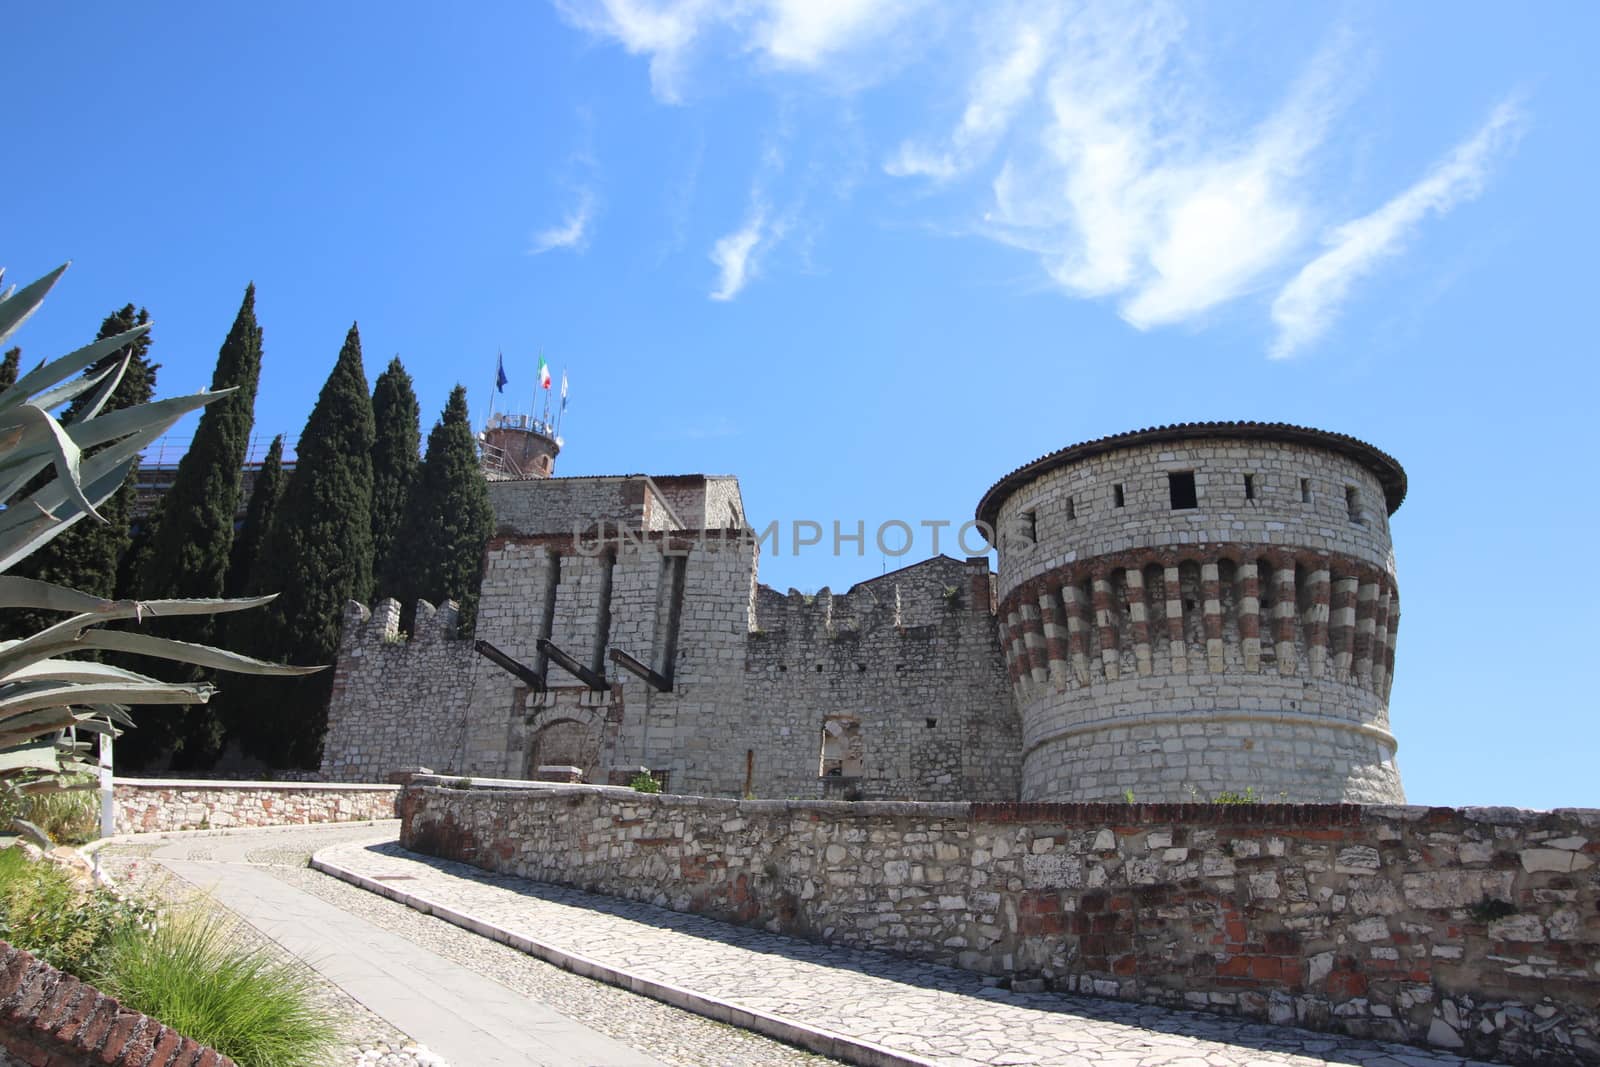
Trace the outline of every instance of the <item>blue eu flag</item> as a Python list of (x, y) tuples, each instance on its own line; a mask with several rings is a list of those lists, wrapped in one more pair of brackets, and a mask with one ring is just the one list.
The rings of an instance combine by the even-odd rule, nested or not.
[(497, 379), (496, 387), (498, 392), (503, 392), (503, 388), (508, 383), (508, 378), (504, 370), (503, 363), (503, 355), (501, 355), (498, 362)]

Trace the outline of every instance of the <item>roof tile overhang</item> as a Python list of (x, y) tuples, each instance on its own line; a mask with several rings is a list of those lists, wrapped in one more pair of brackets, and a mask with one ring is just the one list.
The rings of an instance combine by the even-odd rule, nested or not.
[(1140, 446), (1198, 440), (1231, 440), (1264, 441), (1310, 447), (1340, 454), (1364, 466), (1377, 477), (1384, 490), (1388, 514), (1393, 514), (1403, 502), (1407, 489), (1407, 476), (1395, 458), (1367, 443), (1350, 436), (1291, 424), (1235, 421), (1174, 424), (1131, 431), (1087, 441), (1054, 451), (1008, 473), (987, 490), (976, 508), (976, 518), (993, 528), (1002, 502), (1023, 485), (1052, 470), (1107, 453)]

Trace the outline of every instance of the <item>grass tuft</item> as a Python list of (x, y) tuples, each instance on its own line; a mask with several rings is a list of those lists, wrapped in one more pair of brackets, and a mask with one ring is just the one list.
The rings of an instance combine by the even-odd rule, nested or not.
[(230, 934), (231, 921), (194, 909), (175, 914), (152, 931), (123, 931), (112, 940), (95, 980), (101, 991), (232, 1058), (243, 1067), (302, 1067), (330, 1063), (338, 1047), (338, 1032), (315, 1002), (313, 979), (301, 964), (283, 960), (268, 949), (241, 947)]

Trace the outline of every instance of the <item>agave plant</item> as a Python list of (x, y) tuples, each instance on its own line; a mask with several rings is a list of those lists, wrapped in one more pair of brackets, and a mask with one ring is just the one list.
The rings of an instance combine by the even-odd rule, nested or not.
[[(205, 391), (108, 412), (102, 410), (127, 369), (132, 342), (151, 327), (147, 323), (38, 366), (0, 394), (0, 608), (60, 611), (65, 618), (21, 640), (0, 641), (0, 791), (30, 793), (64, 788), (64, 775), (88, 770), (86, 734), (116, 735), (132, 723), (125, 706), (208, 702), (215, 688), (207, 683), (170, 683), (105, 663), (63, 657), (75, 652), (106, 651), (139, 655), (237, 673), (296, 676), (322, 669), (274, 664), (213, 647), (100, 626), (114, 621), (238, 611), (259, 606), (274, 598), (112, 601), (53, 584), (3, 573), (79, 521), (104, 521), (95, 509), (121, 486), (141, 451), (185, 415), (232, 391)], [(63, 266), (24, 288), (0, 291), (0, 345), (33, 313), (67, 267)], [(51, 412), (86, 393), (89, 399), (66, 422)], [(55, 476), (30, 493), (26, 488), (52, 468)]]

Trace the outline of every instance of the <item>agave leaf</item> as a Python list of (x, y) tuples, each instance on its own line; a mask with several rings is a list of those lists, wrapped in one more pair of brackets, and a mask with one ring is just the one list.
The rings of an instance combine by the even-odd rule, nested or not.
[(0, 773), (11, 771), (33, 769), (55, 771), (59, 765), (59, 758), (55, 743), (48, 740), (27, 743), (0, 752)]
[(302, 676), (325, 670), (324, 666), (299, 666), (274, 663), (203, 644), (179, 641), (126, 631), (89, 630), (78, 643), (78, 647), (143, 655), (235, 673), (277, 676)]
[(70, 424), (68, 431), (80, 448), (86, 449), (133, 434), (146, 434), (150, 427), (159, 423), (161, 433), (184, 415), (237, 391), (237, 386), (217, 390), (204, 390), (105, 413), (91, 420)]
[[(49, 658), (59, 652), (88, 647), (80, 642), (80, 637), (89, 627), (103, 622), (140, 617), (145, 614), (162, 617), (173, 617), (230, 612), (261, 606), (275, 599), (275, 595), (231, 600), (221, 598), (138, 601), (117, 601), (93, 612), (76, 615), (48, 627), (27, 638), (0, 649), (0, 680), (24, 665)], [(107, 702), (121, 702), (113, 698), (107, 698)]]
[(33, 823), (20, 817), (15, 817), (12, 821), (12, 828), (21, 835), (27, 838), (42, 849), (48, 850), (55, 847), (55, 843), (43, 830)]
[(43, 409), (50, 410), (102, 384), (109, 378), (113, 379), (103, 392), (108, 395), (119, 383), (132, 358), (133, 350), (131, 345), (124, 352), (123, 357), (114, 364), (96, 374), (77, 376), (50, 390), (33, 398), (30, 402)]
[(0, 609), (15, 608), (83, 613), (103, 610), (111, 606), (114, 602), (63, 586), (35, 579), (0, 574)]
[(0, 395), (0, 412), (27, 400), (40, 391), (51, 387), (131, 343), (150, 330), (152, 324), (146, 323), (119, 334), (96, 341), (55, 360), (43, 363), (22, 377)]
[[(88, 660), (60, 659), (51, 658), (28, 664), (13, 671), (5, 678), (5, 682), (56, 681), (79, 682), (100, 682), (115, 681), (147, 683), (160, 681), (127, 669)], [(94, 631), (85, 634), (85, 640), (96, 635)], [(80, 643), (74, 647), (93, 647)]]
[(4, 342), (38, 307), (43, 299), (70, 264), (70, 260), (18, 292), (9, 292), (0, 304), (0, 343)]
[[(59, 535), (85, 515), (80, 509), (63, 518), (57, 518), (31, 498), (0, 512), (0, 571), (4, 571)], [(85, 487), (85, 495), (99, 503), (116, 491), (136, 461), (131, 456)], [(17, 518), (8, 521), (13, 512)]]
[[(40, 426), (0, 424), (0, 441), (6, 445), (0, 457), (0, 500), (9, 499), (50, 462), (52, 450), (49, 432)], [(109, 398), (119, 383), (132, 355), (131, 348), (121, 362), (96, 376), (78, 379), (33, 401), (33, 407), (48, 410), (62, 399), (69, 399), (99, 383), (104, 385), (89, 407), (74, 418), (74, 422), (93, 417)], [(22, 434), (17, 436), (18, 425)]]
[(24, 403), (12, 409), (9, 420), (24, 427), (23, 434), (25, 440), (31, 432), (44, 446), (57, 472), (56, 482), (66, 490), (67, 498), (76, 503), (79, 508), (99, 521), (105, 522), (84, 494), (81, 479), (82, 458), (80, 448), (61, 425), (44, 409), (31, 403)]

